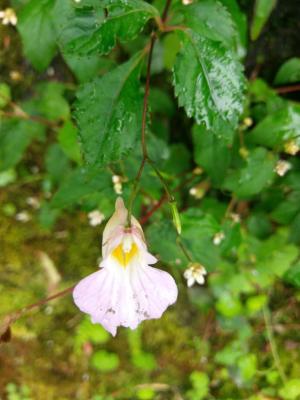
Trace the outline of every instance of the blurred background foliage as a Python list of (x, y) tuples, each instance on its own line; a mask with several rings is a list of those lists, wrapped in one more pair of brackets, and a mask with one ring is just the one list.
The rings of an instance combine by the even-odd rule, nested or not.
[[(187, 288), (182, 275), (189, 262), (180, 249), (163, 188), (148, 164), (143, 174), (134, 213), (142, 222), (151, 252), (159, 256), (161, 267), (173, 274), (179, 286), (179, 300), (158, 320), (144, 322), (135, 332), (123, 328), (114, 339), (100, 325), (94, 325), (75, 308), (69, 295), (49, 303), (14, 323), (10, 341), (6, 334), (0, 346), (0, 397), (9, 400), (91, 399), (96, 400), (127, 399), (155, 400), (248, 399), (255, 400), (300, 399), (299, 319), (300, 281), (300, 163), (298, 153), (300, 146), (300, 60), (298, 34), (300, 27), (300, 10), (295, 1), (257, 0), (205, 0), (192, 2), (173, 0), (168, 25), (186, 25), (193, 30), (196, 45), (202, 44), (207, 62), (217, 66), (219, 55), (229, 65), (220, 65), (220, 91), (224, 105), (230, 100), (232, 105), (221, 117), (192, 96), (197, 59), (193, 58), (193, 49), (179, 30), (161, 34), (154, 48), (152, 68), (147, 143), (150, 155), (174, 192), (182, 221), (182, 241), (193, 260), (202, 264), (208, 272), (206, 285)], [(74, 284), (96, 268), (100, 255), (100, 239), (105, 221), (112, 213), (116, 196), (121, 193), (127, 201), (141, 158), (139, 109), (144, 90), (134, 80), (139, 74), (144, 85), (146, 69), (139, 52), (147, 43), (156, 18), (164, 7), (164, 0), (153, 0), (152, 7), (142, 2), (80, 0), (0, 0), (1, 10), (13, 9), (16, 13), (1, 14), (0, 83), (0, 214), (1, 322), (8, 313)], [(102, 129), (108, 110), (106, 99), (122, 79), (125, 69), (132, 79), (106, 132), (110, 140), (99, 143), (95, 134)], [(141, 7), (141, 16), (117, 26), (102, 23), (106, 19), (104, 5), (114, 13), (125, 7)], [(245, 85), (239, 69), (240, 61), (245, 65), (247, 80)], [(178, 107), (172, 84), (182, 107)], [(105, 40), (97, 42), (99, 33)], [(246, 85), (246, 96), (241, 98)]]

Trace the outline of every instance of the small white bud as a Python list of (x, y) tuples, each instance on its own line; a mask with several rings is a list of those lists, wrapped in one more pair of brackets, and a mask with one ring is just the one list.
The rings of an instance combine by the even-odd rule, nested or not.
[(220, 245), (223, 240), (224, 240), (225, 236), (223, 232), (219, 232), (215, 234), (213, 238), (213, 244), (216, 245)]
[(276, 165), (274, 170), (278, 175), (282, 177), (283, 176), (292, 168), (291, 163), (288, 162), (284, 160), (279, 160)]
[(239, 214), (237, 213), (230, 213), (230, 217), (235, 224), (238, 223), (242, 222), (241, 221), (241, 218)]
[(30, 214), (26, 211), (22, 211), (18, 213), (17, 213), (15, 217), (17, 221), (25, 223), (29, 221), (31, 218)]
[(122, 184), (120, 183), (115, 183), (114, 185), (114, 189), (116, 193), (116, 194), (121, 195), (123, 193), (122, 188)]
[(292, 155), (296, 155), (299, 150), (300, 150), (299, 145), (294, 141), (296, 140), (290, 140), (284, 144), (284, 149), (286, 153)]
[(100, 225), (105, 218), (104, 214), (97, 210), (94, 210), (88, 213), (89, 223), (91, 226), (95, 226)]

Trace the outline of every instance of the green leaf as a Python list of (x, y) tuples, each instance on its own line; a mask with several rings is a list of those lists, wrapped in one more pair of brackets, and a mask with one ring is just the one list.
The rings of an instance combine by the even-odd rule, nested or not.
[(60, 187), (53, 197), (50, 203), (52, 208), (64, 208), (72, 205), (76, 203), (89, 194), (101, 191), (111, 186), (111, 176), (106, 172), (100, 169), (90, 169), (81, 167), (75, 170), (66, 177), (62, 183)]
[(205, 123), (208, 129), (212, 129), (217, 125), (219, 128), (220, 123), (228, 123), (234, 127), (237, 125), (239, 116), (243, 109), (243, 94), (245, 81), (242, 72), (242, 66), (236, 59), (233, 54), (220, 43), (202, 36), (190, 30), (183, 31), (185, 32), (180, 32), (183, 46), (177, 57), (175, 65), (173, 70), (175, 93), (178, 98), (179, 105), (184, 107), (188, 116), (194, 118), (198, 124)]
[(59, 145), (55, 143), (50, 146), (47, 151), (45, 158), (45, 163), (47, 172), (53, 184), (58, 184), (62, 179), (65, 176), (69, 173), (70, 169), (70, 163), (68, 159), (64, 153)]
[(184, 19), (185, 25), (200, 35), (216, 41), (220, 41), (227, 47), (234, 49), (237, 41), (237, 30), (229, 12), (227, 10), (221, 3), (213, 0), (203, 0), (200, 2), (183, 7)]
[(242, 305), (240, 301), (237, 297), (232, 296), (229, 292), (224, 292), (217, 302), (216, 304), (216, 308), (218, 312), (227, 318), (232, 318), (238, 315), (241, 315), (243, 311)]
[(294, 57), (288, 60), (284, 63), (282, 64), (275, 77), (274, 82), (275, 84), (280, 85), (284, 84), (293, 83), (300, 81), (300, 58)]
[(162, 40), (164, 53), (163, 51), (163, 60), (165, 68), (171, 71), (173, 67), (175, 62), (177, 53), (180, 49), (180, 40), (178, 36), (175, 32), (174, 32), (167, 34)]
[(209, 269), (212, 269), (216, 267), (220, 261), (219, 253), (216, 247), (213, 243), (213, 235), (220, 231), (220, 226), (213, 216), (209, 214), (204, 214), (201, 210), (194, 208), (189, 208), (188, 210), (180, 214), (182, 226), (182, 240), (187, 248), (190, 252), (195, 260), (199, 261), (202, 264)]
[(38, 71), (42, 71), (47, 68), (56, 52), (56, 40), (54, 27), (51, 16), (51, 12), (54, 5), (54, 0), (30, 0), (22, 9), (18, 16), (18, 22), (17, 26), (20, 32), (22, 39), (25, 56), (27, 57), (32, 64)]
[(4, 108), (10, 103), (11, 99), (11, 90), (9, 86), (5, 83), (0, 83), (0, 109)]
[(253, 296), (248, 298), (246, 304), (247, 309), (250, 314), (257, 313), (257, 312), (262, 310), (262, 309), (266, 304), (268, 299), (267, 296), (262, 294), (263, 295), (259, 295)]
[[(154, 7), (142, 0), (132, 0), (129, 2), (125, 0), (118, 0), (113, 2), (106, 2), (105, 7), (107, 15), (105, 18), (96, 24), (87, 32), (83, 30), (82, 35), (71, 41), (68, 44), (67, 50), (81, 55), (97, 53), (102, 54), (107, 54), (116, 46), (116, 39), (123, 43), (132, 40), (140, 33), (146, 23), (149, 19), (159, 17), (159, 13)], [(78, 12), (84, 13), (85, 9), (79, 9)]]
[[(185, 265), (186, 261), (185, 257), (180, 250), (176, 243), (176, 232), (173, 226), (172, 222), (164, 220), (165, 221), (154, 222), (147, 228), (146, 232), (146, 236), (150, 247), (154, 253), (159, 255), (162, 260), (167, 263), (174, 264), (178, 264)], [(165, 240), (161, 241), (162, 236)]]
[(155, 395), (155, 391), (153, 389), (149, 387), (150, 388), (139, 388), (137, 391), (137, 398), (140, 400), (150, 400), (154, 399)]
[(224, 139), (224, 136), (218, 137), (214, 131), (208, 131), (205, 127), (200, 125), (201, 126), (194, 126), (193, 132), (194, 152), (194, 159), (197, 164), (204, 168), (204, 169), (212, 180), (213, 184), (218, 185), (222, 182), (226, 174), (230, 162), (231, 154), (228, 145)]
[(17, 177), (16, 171), (13, 169), (9, 169), (2, 172), (0, 172), (0, 188), (3, 187), (7, 186), (7, 185), (16, 181)]
[(58, 134), (58, 141), (62, 149), (67, 156), (72, 160), (79, 164), (81, 164), (82, 159), (81, 156), (79, 145), (77, 139), (77, 135), (78, 133), (76, 128), (70, 120), (67, 120), (63, 126), (59, 129)]
[(97, 76), (100, 76), (109, 71), (115, 64), (113, 60), (96, 55), (98, 54), (87, 56), (80, 56), (75, 54), (71, 54), (65, 53), (63, 56), (67, 64), (71, 70), (74, 74), (77, 80), (81, 83), (87, 82)]
[(248, 29), (247, 18), (245, 14), (241, 10), (239, 4), (237, 0), (219, 0), (227, 9), (229, 11), (234, 22), (239, 36), (237, 40), (237, 44), (238, 48), (237, 50), (240, 57), (244, 56), (246, 52), (247, 41), (248, 35)]
[(291, 379), (286, 382), (285, 383), (282, 389), (279, 390), (279, 393), (282, 398), (286, 400), (296, 400), (299, 398), (300, 394), (300, 379)]
[(141, 53), (125, 63), (119, 66), (115, 69), (102, 77), (82, 86), (77, 93), (76, 111), (75, 115), (78, 122), (83, 154), (87, 162), (93, 165), (103, 165), (113, 161), (121, 160), (122, 156), (135, 146), (141, 129), (142, 105), (142, 96), (138, 79), (141, 59)]
[(162, 168), (164, 172), (166, 172), (172, 175), (172, 176), (175, 174), (179, 174), (188, 171), (190, 167), (190, 162), (191, 160), (190, 153), (187, 148), (183, 143), (179, 143), (175, 144), (172, 144), (169, 146), (170, 154), (169, 158), (167, 159)]
[(273, 220), (281, 224), (288, 224), (292, 222), (292, 221), (300, 210), (300, 192), (299, 190), (295, 190), (288, 194), (286, 198), (272, 211), (271, 215)]
[(253, 379), (256, 373), (257, 369), (257, 358), (256, 354), (248, 354), (246, 355), (241, 357), (238, 361), (238, 367), (240, 371), (241, 376), (243, 380), (244, 381), (248, 381)]
[(270, 185), (275, 177), (274, 168), (276, 163), (276, 159), (274, 155), (263, 148), (257, 148), (250, 153), (246, 161), (246, 166), (236, 170), (229, 174), (224, 183), (224, 187), (234, 193), (238, 198), (247, 198), (257, 194)]
[(251, 142), (277, 149), (282, 147), (284, 143), (290, 140), (294, 140), (300, 147), (300, 106), (297, 104), (292, 104), (288, 103), (286, 106), (269, 115), (265, 118), (251, 131), (251, 135), (249, 139)]
[(52, 81), (50, 82), (44, 82), (40, 84), (36, 87), (36, 97), (33, 101), (32, 105), (34, 106), (35, 110), (45, 117), (50, 120), (67, 119), (70, 114), (70, 109), (69, 104), (66, 100), (63, 95), (65, 90), (65, 85), (59, 82)]
[(119, 363), (120, 363), (118, 355), (114, 353), (110, 353), (104, 350), (101, 350), (94, 353), (91, 359), (91, 363), (93, 367), (102, 372), (109, 372), (114, 371), (119, 367)]
[(16, 165), (21, 159), (26, 149), (33, 139), (43, 134), (45, 130), (43, 126), (35, 122), (13, 119), (8, 121), (4, 121), (0, 119), (0, 171), (6, 170)]
[(252, 21), (250, 32), (251, 38), (252, 40), (256, 40), (259, 36), (271, 13), (275, 7), (277, 2), (277, 0), (256, 0), (255, 4), (253, 20)]
[(291, 284), (297, 288), (300, 288), (300, 264), (299, 262), (294, 265), (286, 272), (284, 276), (284, 279), (287, 283)]
[(190, 376), (190, 380), (192, 384), (192, 389), (187, 392), (187, 398), (190, 400), (201, 400), (206, 398), (209, 393), (209, 378), (207, 374), (203, 372), (197, 371), (193, 371)]
[(105, 343), (109, 340), (110, 336), (108, 332), (99, 324), (92, 324), (88, 318), (84, 318), (77, 327), (75, 337), (75, 349), (80, 350), (83, 345), (88, 342), (95, 344), (101, 344)]

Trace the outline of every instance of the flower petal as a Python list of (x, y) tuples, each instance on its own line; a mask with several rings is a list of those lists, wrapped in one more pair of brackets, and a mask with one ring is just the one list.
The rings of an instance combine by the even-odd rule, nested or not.
[(147, 319), (160, 318), (163, 313), (169, 305), (175, 303), (178, 293), (177, 287), (175, 282), (171, 275), (166, 272), (159, 269), (148, 266), (139, 265), (139, 267), (131, 274), (130, 278), (136, 305), (136, 312), (138, 315), (140, 321)]

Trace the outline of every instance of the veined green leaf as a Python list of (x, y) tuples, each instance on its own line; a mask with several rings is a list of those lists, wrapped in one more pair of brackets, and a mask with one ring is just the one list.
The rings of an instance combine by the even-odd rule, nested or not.
[[(81, 35), (68, 43), (67, 50), (74, 53), (81, 54), (90, 54), (94, 53), (105, 54), (109, 53), (115, 46), (117, 39), (121, 42), (129, 41), (135, 38), (143, 28), (147, 21), (152, 18), (159, 17), (157, 9), (144, 1), (140, 0), (119, 0), (111, 2), (104, 2), (103, 8), (106, 14), (105, 18), (100, 22), (100, 26), (96, 24), (90, 29), (88, 34), (83, 30)], [(78, 8), (78, 13), (84, 15), (84, 8)], [(94, 17), (91, 14), (91, 19)]]
[(190, 30), (180, 32), (182, 36), (183, 47), (178, 55), (174, 68), (174, 79), (175, 93), (178, 98), (179, 105), (184, 107), (189, 117), (194, 117), (197, 123), (205, 123), (208, 129), (213, 128), (222, 122), (227, 123), (234, 127), (236, 126), (240, 115), (243, 109), (243, 94), (245, 81), (242, 71), (242, 67), (230, 50), (226, 49), (222, 44), (202, 36)]
[(212, 0), (202, 0), (201, 2), (192, 4), (183, 8), (185, 25), (200, 35), (216, 41), (221, 41), (226, 46), (233, 49), (236, 43), (238, 34), (234, 23), (227, 9), (219, 2)]
[(82, 86), (77, 93), (76, 113), (75, 114), (79, 127), (79, 134), (81, 139), (83, 154), (87, 162), (93, 165), (100, 165), (121, 159), (122, 155), (132, 148), (136, 143), (137, 137), (141, 128), (142, 104), (142, 95), (138, 78), (142, 57), (141, 53), (127, 62), (119, 66), (115, 69), (102, 77)]
[(242, 57), (243, 56), (245, 55), (246, 51), (248, 34), (247, 30), (248, 28), (246, 15), (242, 12), (239, 6), (238, 0), (220, 0), (222, 4), (226, 7), (230, 14), (235, 24), (239, 36), (237, 41), (238, 47), (238, 55)]

